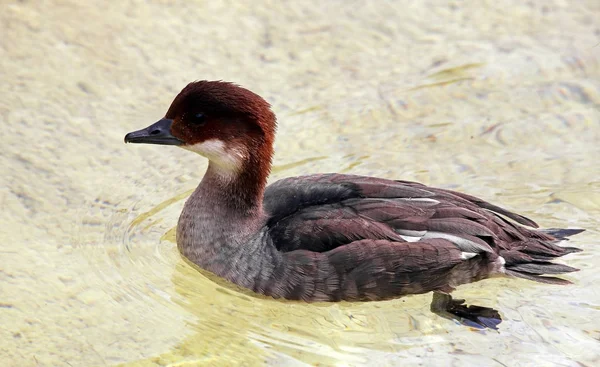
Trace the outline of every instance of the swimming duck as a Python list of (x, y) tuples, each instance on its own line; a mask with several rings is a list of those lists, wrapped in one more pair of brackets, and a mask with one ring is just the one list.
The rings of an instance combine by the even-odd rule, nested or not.
[(197, 81), (189, 84), (176, 96), (164, 118), (144, 129), (127, 134), (124, 142), (170, 145), (178, 146), (208, 158), (208, 168), (199, 185), (186, 202), (177, 225), (177, 246), (182, 255), (200, 267), (242, 287), (264, 295), (292, 300), (314, 301), (378, 301), (414, 294), (434, 292), (431, 310), (441, 316), (478, 328), (495, 328), (502, 321), (499, 313), (491, 308), (465, 305), (463, 300), (455, 300), (449, 295), (457, 286), (494, 276), (518, 277), (544, 283), (565, 284), (570, 282), (550, 275), (572, 272), (575, 268), (551, 262), (555, 258), (581, 250), (573, 247), (561, 247), (556, 244), (582, 229), (558, 229), (540, 230), (532, 220), (470, 195), (412, 182), (343, 174), (318, 174), (288, 178), (266, 185), (272, 162), (276, 118), (269, 104), (258, 95), (235, 84), (221, 81)]

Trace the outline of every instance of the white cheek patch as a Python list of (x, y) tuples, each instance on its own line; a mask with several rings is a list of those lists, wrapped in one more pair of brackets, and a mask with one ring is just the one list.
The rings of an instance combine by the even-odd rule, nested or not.
[(213, 163), (217, 165), (220, 169), (228, 171), (238, 171), (241, 167), (246, 157), (245, 153), (241, 150), (234, 147), (228, 147), (222, 140), (216, 139), (212, 139), (196, 144), (183, 146), (183, 148), (197, 153), (207, 158)]

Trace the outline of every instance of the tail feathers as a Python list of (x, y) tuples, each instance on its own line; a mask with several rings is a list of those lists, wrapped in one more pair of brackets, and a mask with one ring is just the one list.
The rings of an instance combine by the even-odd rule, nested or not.
[(530, 253), (530, 255), (531, 259), (535, 260), (544, 261), (550, 261), (556, 258), (557, 257), (563, 256), (572, 253), (581, 252), (582, 250), (578, 248), (572, 247), (563, 247), (564, 251), (562, 253), (558, 254), (550, 254)]
[(523, 272), (534, 275), (555, 274), (562, 274), (580, 270), (566, 265), (553, 263), (544, 261), (532, 261), (534, 262), (512, 265), (505, 268), (515, 272)]
[(568, 237), (578, 234), (586, 230), (584, 229), (572, 229), (552, 228), (547, 228), (549, 229), (545, 229), (539, 230), (544, 233), (552, 236), (556, 238), (556, 239), (560, 241), (564, 240), (568, 240), (567, 236)]
[(517, 277), (543, 283), (561, 285), (566, 285), (573, 283), (564, 279), (553, 277), (548, 277), (531, 274), (523, 272), (514, 271), (508, 269), (504, 270), (507, 275), (511, 275)]
[(573, 247), (562, 247), (549, 242), (537, 241), (528, 241), (527, 243), (523, 243), (523, 246), (518, 250), (530, 256), (534, 259), (539, 260), (548, 260), (554, 258), (563, 256), (571, 253), (583, 251), (581, 249)]
[(562, 285), (571, 283), (570, 281), (552, 276), (543, 276), (547, 274), (552, 275), (574, 272), (580, 270), (563, 264), (557, 264), (550, 261), (554, 259), (571, 253), (583, 251), (581, 249), (573, 247), (561, 247), (554, 243), (567, 239), (567, 237), (583, 232), (583, 229), (565, 229), (553, 228), (541, 230), (542, 232), (555, 238), (556, 240), (551, 242), (538, 240), (533, 240), (525, 241), (506, 251), (501, 251), (500, 254), (505, 260), (505, 273), (517, 277), (543, 283), (556, 284)]
[(544, 275), (549, 274), (553, 275), (574, 272), (580, 270), (563, 264), (553, 263), (549, 261), (543, 261), (532, 259), (528, 263), (524, 260), (529, 256), (525, 255), (517, 259), (514, 257), (509, 259), (511, 261), (506, 260), (505, 269), (506, 274), (521, 278), (543, 283), (556, 284), (570, 284), (570, 281), (555, 277), (545, 276)]

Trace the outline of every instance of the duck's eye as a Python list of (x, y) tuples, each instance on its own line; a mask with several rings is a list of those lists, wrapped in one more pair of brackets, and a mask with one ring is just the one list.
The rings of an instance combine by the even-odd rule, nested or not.
[(193, 115), (192, 114), (191, 122), (195, 125), (201, 125), (205, 123), (205, 114), (203, 113), (197, 113)]

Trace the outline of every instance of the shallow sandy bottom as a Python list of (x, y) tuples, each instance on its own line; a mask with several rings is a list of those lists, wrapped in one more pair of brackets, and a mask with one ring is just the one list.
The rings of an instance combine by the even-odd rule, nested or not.
[[(147, 2), (3, 1), (0, 13), (0, 117), (3, 129), (0, 156), (0, 326), (0, 359), (5, 366), (196, 365), (316, 364), (327, 365), (527, 365), (600, 366), (600, 143), (600, 2), (590, 1), (564, 2), (483, 1), (464, 9), (461, 2), (294, 2)], [(499, 278), (461, 287), (456, 294), (470, 302), (498, 308), (505, 319), (498, 332), (476, 332), (434, 316), (428, 312), (429, 295), (378, 303), (309, 305), (257, 298), (223, 287), (195, 271), (178, 256), (171, 232), (184, 199), (203, 174), (205, 161), (177, 148), (123, 145), (123, 135), (160, 119), (178, 89), (195, 79), (221, 79), (239, 82), (272, 102), (280, 123), (273, 179), (304, 173), (337, 171), (413, 180), (469, 192), (534, 218), (545, 227), (567, 226), (588, 228), (571, 243), (586, 250), (564, 260), (583, 271), (567, 276), (575, 285), (560, 287)]]

